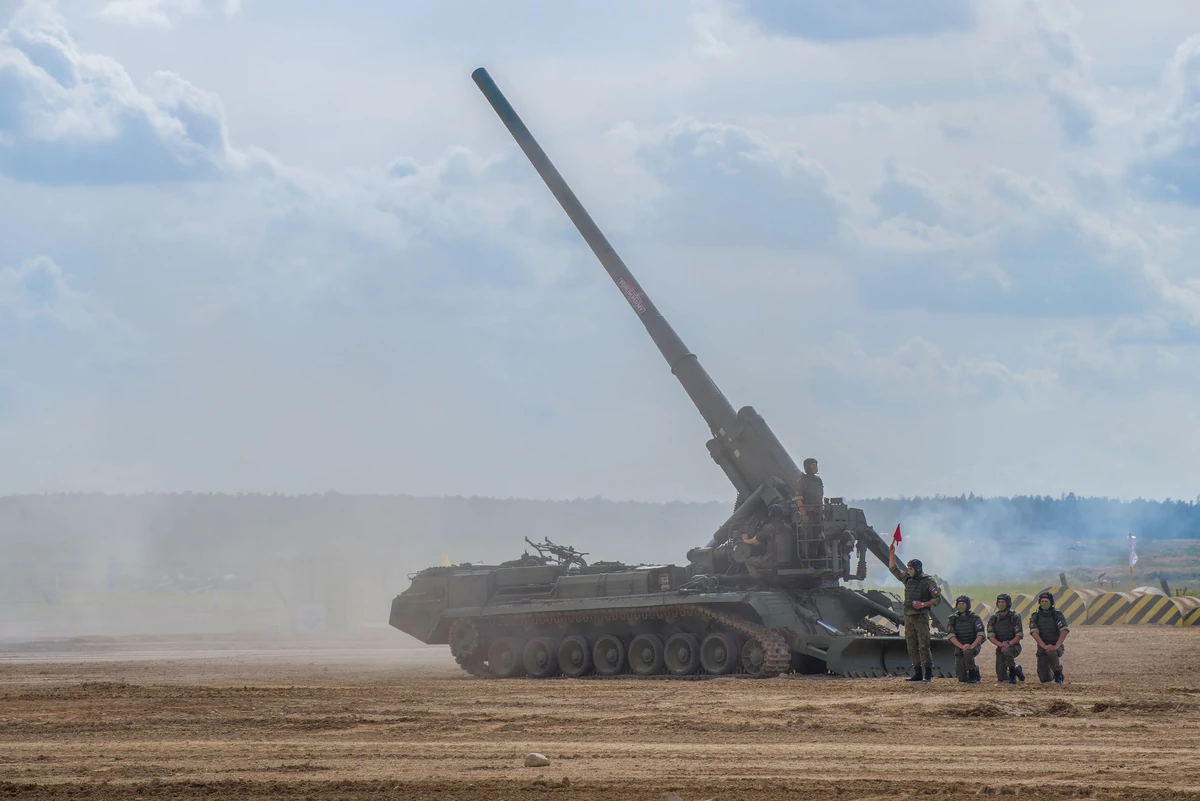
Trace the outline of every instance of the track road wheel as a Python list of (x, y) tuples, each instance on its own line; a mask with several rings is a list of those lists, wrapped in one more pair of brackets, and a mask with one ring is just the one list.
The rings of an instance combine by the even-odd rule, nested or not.
[(521, 641), (513, 637), (501, 637), (491, 644), (488, 650), (488, 664), (491, 674), (499, 678), (512, 678), (520, 675), (524, 669), (522, 656), (524, 648)]
[(613, 676), (622, 673), (626, 666), (626, 650), (624, 642), (614, 634), (604, 634), (597, 639), (592, 649), (592, 657), (596, 674), (603, 676)]
[(635, 674), (641, 676), (657, 675), (663, 671), (664, 659), (664, 645), (662, 640), (657, 634), (648, 633), (635, 636), (629, 647), (628, 657), (631, 670)]
[(736, 637), (732, 634), (725, 632), (717, 632), (707, 635), (701, 643), (700, 654), (701, 664), (706, 672), (713, 675), (722, 675), (732, 673), (737, 667), (740, 660), (740, 649)]
[(547, 678), (558, 673), (558, 649), (559, 643), (552, 637), (539, 637), (531, 640), (525, 646), (523, 653), (523, 665), (527, 674), (534, 678)]
[(743, 672), (753, 676), (759, 674), (762, 670), (765, 660), (765, 656), (761, 644), (753, 639), (749, 639), (744, 644), (740, 653), (740, 667)]
[(563, 674), (571, 678), (577, 678), (587, 674), (592, 669), (592, 652), (585, 637), (578, 635), (571, 635), (562, 640), (558, 650), (558, 665)]
[(671, 636), (667, 641), (664, 654), (664, 660), (667, 671), (673, 675), (681, 676), (695, 674), (700, 665), (700, 645), (698, 640), (694, 635), (684, 632), (679, 632)]

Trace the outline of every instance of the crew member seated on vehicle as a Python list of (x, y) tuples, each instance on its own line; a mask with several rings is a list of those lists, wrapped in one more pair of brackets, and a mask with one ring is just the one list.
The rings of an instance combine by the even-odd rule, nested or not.
[(780, 551), (788, 547), (788, 539), (791, 529), (786, 520), (783, 506), (773, 503), (768, 510), (768, 520), (752, 538), (742, 534), (742, 541), (751, 546), (762, 546), (762, 550), (746, 559), (745, 565), (749, 573), (754, 577), (761, 580), (770, 575), (778, 567)]

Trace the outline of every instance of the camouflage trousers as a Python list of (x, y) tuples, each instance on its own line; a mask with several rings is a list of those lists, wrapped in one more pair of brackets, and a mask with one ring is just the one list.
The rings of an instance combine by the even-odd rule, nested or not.
[(966, 651), (956, 648), (955, 653), (955, 667), (957, 679), (961, 682), (966, 681), (970, 676), (970, 672), (976, 668), (976, 657), (980, 652), (982, 646), (978, 645), (971, 649)]
[(744, 563), (749, 574), (756, 579), (763, 579), (769, 577), (777, 567), (777, 559), (773, 556), (754, 556), (747, 559)]
[(913, 666), (931, 666), (933, 662), (930, 644), (930, 629), (929, 616), (923, 613), (916, 615), (905, 615), (904, 620), (905, 638), (910, 661)]
[(1022, 647), (1020, 643), (1016, 643), (1007, 649), (996, 648), (996, 655), (995, 664), (997, 679), (1000, 681), (1008, 681), (1010, 672), (1015, 671), (1016, 665), (1016, 658), (1022, 653)]
[(1039, 647), (1037, 651), (1037, 670), (1040, 681), (1044, 683), (1053, 680), (1055, 673), (1062, 670), (1061, 658), (1065, 651), (1065, 646), (1059, 646), (1057, 649), (1049, 652)]

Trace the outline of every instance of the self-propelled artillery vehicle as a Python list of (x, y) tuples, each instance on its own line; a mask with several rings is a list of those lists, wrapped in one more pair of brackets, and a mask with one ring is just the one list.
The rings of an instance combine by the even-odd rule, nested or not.
[[(480, 677), (689, 676), (733, 674), (765, 679), (789, 671), (863, 677), (905, 674), (910, 669), (905, 642), (896, 632), (903, 619), (897, 594), (849, 588), (842, 582), (865, 579), (867, 551), (887, 564), (888, 546), (867, 522), (864, 513), (835, 497), (805, 498), (797, 488), (803, 474), (762, 417), (748, 406), (736, 411), (642, 289), (485, 69), (473, 72), (474, 81), (622, 293), (710, 429), (707, 451), (731, 482), (738, 496), (732, 516), (703, 545), (687, 552), (688, 565), (628, 565), (618, 562), (586, 562), (583, 553), (547, 542), (507, 563), (429, 567), (411, 576), (411, 586), (393, 600), (389, 624), (427, 644), (448, 644), (455, 659), (467, 671)], [(935, 675), (953, 676), (953, 649), (943, 636), (932, 641)], [(757, 535), (767, 525), (775, 532), (776, 558), (763, 561)], [(933, 606), (934, 624), (944, 632), (949, 602)]]

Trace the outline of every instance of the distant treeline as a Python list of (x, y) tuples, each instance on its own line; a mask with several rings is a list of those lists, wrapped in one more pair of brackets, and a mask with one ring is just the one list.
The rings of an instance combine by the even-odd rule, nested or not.
[[(0, 497), (0, 598), (40, 598), (82, 587), (115, 587), (126, 581), (203, 583), (216, 576), (284, 586), (296, 576), (311, 574), (315, 566), (353, 577), (357, 591), (378, 593), (373, 605), (385, 609), (388, 597), (406, 586), (408, 573), (446, 561), (496, 564), (533, 550), (524, 540), (549, 540), (587, 552), (589, 561), (611, 560), (634, 564), (686, 564), (688, 549), (704, 545), (733, 509), (729, 501), (654, 503), (615, 501), (597, 498), (562, 501), (452, 497), (177, 493), (132, 495), (58, 494)], [(954, 497), (849, 500), (886, 539), (898, 522), (908, 534), (905, 548), (937, 565), (938, 574), (960, 583), (1005, 579), (1086, 564), (1121, 565), (1128, 532), (1146, 541), (1199, 537), (1200, 507), (1192, 502), (1063, 497), (983, 498), (969, 495)], [(1193, 563), (1160, 565), (1168, 578), (1195, 572)], [(885, 576), (883, 568), (872, 563), (868, 577)]]
[(921, 513), (932, 513), (943, 517), (967, 519), (990, 528), (1018, 533), (1077, 540), (1102, 535), (1121, 535), (1131, 533), (1142, 539), (1200, 539), (1200, 502), (1168, 499), (1162, 501), (1141, 499), (1126, 501), (1101, 497), (1078, 497), (1071, 492), (1057, 497), (1047, 496), (982, 497), (973, 495), (900, 498), (876, 498), (847, 501), (863, 509), (877, 530)]
[[(732, 511), (732, 502), (656, 503), (615, 501), (598, 498), (556, 501), (467, 497), (431, 497), (325, 494), (314, 495), (169, 493), (128, 495), (63, 494), (0, 496), (0, 547), (18, 546), (25, 552), (55, 550), (86, 543), (157, 560), (190, 551), (220, 552), (224, 547), (276, 557), (293, 551), (368, 546), (377, 552), (403, 552), (406, 562), (431, 556), (473, 560), (511, 558), (525, 548), (524, 537), (538, 541), (545, 537), (590, 551), (595, 559), (678, 559), (683, 549), (704, 543)], [(950, 532), (1022, 534), (1063, 541), (1134, 534), (1144, 539), (1200, 538), (1200, 505), (1193, 501), (1081, 498), (1071, 495), (985, 498), (979, 496), (847, 499), (864, 510), (873, 527), (886, 537), (896, 524), (938, 526)]]

